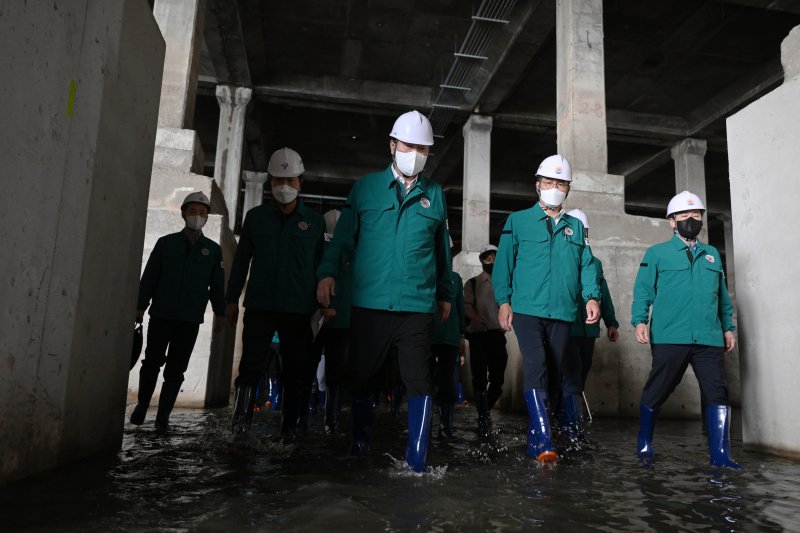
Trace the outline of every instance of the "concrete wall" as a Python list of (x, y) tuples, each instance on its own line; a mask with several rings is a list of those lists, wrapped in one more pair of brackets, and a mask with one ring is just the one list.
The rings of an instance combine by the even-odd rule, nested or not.
[(95, 2), (75, 0), (40, 3), (7, 2), (0, 15), (0, 71), (3, 77), (4, 127), (0, 132), (0, 162), (4, 168), (3, 207), (0, 211), (0, 238), (4, 244), (0, 296), (5, 312), (0, 331), (0, 483), (92, 454), (117, 451), (121, 440), (125, 388), (159, 98), (164, 44), (146, 1)]
[(800, 458), (800, 413), (797, 409), (797, 383), (800, 378), (800, 361), (797, 348), (800, 343), (800, 330), (794, 323), (797, 312), (797, 275), (800, 258), (800, 235), (794, 222), (800, 196), (797, 174), (798, 166), (797, 149), (800, 139), (800, 77), (793, 77), (778, 88), (729, 118), (727, 124), (736, 280), (742, 388), (743, 439), (746, 447)]

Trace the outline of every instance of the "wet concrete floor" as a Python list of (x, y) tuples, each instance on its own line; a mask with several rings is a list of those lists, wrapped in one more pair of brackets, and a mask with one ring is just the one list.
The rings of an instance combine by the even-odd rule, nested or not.
[[(656, 462), (643, 467), (634, 454), (637, 420), (596, 419), (589, 425), (590, 449), (564, 454), (558, 466), (542, 468), (524, 457), (525, 418), (514, 414), (495, 414), (495, 434), (484, 442), (474, 433), (475, 413), (472, 408), (458, 409), (455, 419), (459, 440), (452, 443), (433, 442), (429, 456), (430, 472), (418, 475), (403, 469), (404, 420), (394, 419), (382, 407), (377, 419), (372, 456), (364, 461), (345, 457), (349, 441), (347, 436), (324, 437), (320, 416), (311, 416), (309, 432), (295, 445), (283, 446), (266, 437), (279, 429), (279, 412), (259, 412), (254, 430), (265, 440), (258, 450), (235, 454), (228, 444), (230, 410), (175, 410), (170, 433), (159, 433), (152, 427), (152, 409), (144, 426), (125, 428), (122, 449), (113, 459), (88, 461), (0, 488), (0, 530), (7, 531), (484, 531), (800, 531), (800, 463), (742, 450), (738, 423), (734, 423), (733, 457), (747, 467), (739, 473), (709, 467), (700, 421), (660, 421), (655, 432)], [(348, 413), (343, 413), (344, 425), (349, 428)]]

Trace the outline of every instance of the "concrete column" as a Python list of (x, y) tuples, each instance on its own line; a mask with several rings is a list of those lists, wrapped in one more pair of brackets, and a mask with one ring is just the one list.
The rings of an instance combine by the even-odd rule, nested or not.
[(796, 180), (786, 178), (795, 174), (797, 165), (797, 140), (800, 136), (800, 79), (790, 67), (800, 64), (800, 26), (793, 29), (782, 45), (782, 62), (787, 70), (783, 84), (727, 119), (727, 132), (733, 237), (735, 245), (736, 292), (738, 334), (741, 358), (742, 400), (742, 436), (745, 447), (800, 459), (800, 418), (797, 411), (796, 385), (800, 375), (800, 361), (796, 356), (800, 338), (800, 330), (795, 323), (797, 300), (797, 266), (800, 261), (800, 234), (790, 229), (775, 229), (776, 214), (790, 214), (796, 211), (800, 185)]
[[(491, 132), (493, 121), (491, 116), (472, 115), (463, 126), (464, 150), (462, 237), (462, 250), (453, 260), (453, 270), (461, 275), (465, 282), (481, 272), (479, 256), (480, 249), (489, 243), (491, 166)], [(473, 394), (472, 387), (470, 365), (461, 366), (463, 391), (469, 396)], [(469, 350), (466, 355), (468, 364)]]
[[(707, 145), (706, 140), (687, 138), (672, 147), (671, 154), (675, 167), (675, 173), (676, 193), (687, 190), (697, 195), (701, 200), (707, 209), (704, 159)], [(708, 238), (707, 223), (707, 216), (703, 215), (704, 225), (699, 236), (700, 240), (707, 242)]]
[(478, 274), (481, 270), (478, 256), (480, 249), (489, 242), (490, 204), (490, 195), (491, 175), (490, 170), (492, 117), (473, 114), (463, 126), (464, 146), (463, 206), (462, 227), (462, 250), (454, 260), (454, 269), (466, 280)]
[(193, 120), (197, 82), (197, 71), (200, 55), (199, 51), (202, 41), (205, 10), (205, 0), (155, 0), (153, 13), (167, 45), (165, 57), (158, 122), (158, 126), (182, 129), (191, 129)]
[(573, 170), (579, 170), (605, 173), (607, 169), (607, 149), (603, 30), (603, 0), (557, 0), (556, 25), (557, 51), (557, 136), (558, 152), (566, 157), (571, 163)]
[(262, 172), (242, 171), (242, 177), (245, 183), (245, 194), (243, 212), (245, 215), (249, 210), (262, 204), (263, 200), (263, 193), (264, 185), (268, 178), (268, 173)]
[(735, 295), (735, 272), (733, 228), (733, 222), (731, 216), (724, 214), (717, 217), (722, 222), (724, 231), (724, 238), (726, 262), (726, 278), (728, 289), (733, 298)]
[(54, 466), (94, 456), (111, 456), (120, 448), (125, 410), (125, 395), (157, 117), (164, 45), (147, 2), (132, 0), (105, 2), (75, 0), (68, 2), (5, 2), (2, 8), (0, 42), (4, 100), (10, 103), (3, 111), (4, 123), (15, 127), (0, 128), (0, 162), (8, 178), (3, 179), (3, 208), (0, 212), (0, 237), (3, 243), (3, 282), (0, 286), (0, 300), (6, 310), (0, 328), (0, 485)]
[(228, 226), (233, 229), (235, 222), (239, 196), (241, 167), (245, 122), (245, 116), (247, 105), (251, 97), (251, 89), (243, 87), (235, 87), (227, 85), (219, 85), (216, 89), (216, 94), (220, 109), (220, 115), (216, 151), (214, 177), (223, 194), (228, 212)]

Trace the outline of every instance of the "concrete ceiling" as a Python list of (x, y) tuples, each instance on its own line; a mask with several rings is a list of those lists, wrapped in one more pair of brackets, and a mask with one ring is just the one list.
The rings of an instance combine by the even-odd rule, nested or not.
[[(459, 240), (463, 149), (461, 127), (473, 109), (495, 117), (492, 138), (492, 232), (495, 239), (506, 213), (532, 204), (532, 174), (541, 159), (555, 152), (556, 60), (554, 0), (506, 0), (505, 23), (473, 22), (481, 1), (436, 0), (396, 2), (387, 0), (293, 0), (289, 2), (207, 0), (205, 39), (195, 122), (205, 149), (208, 174), (212, 174), (219, 112), (213, 90), (218, 82), (252, 87), (255, 95), (248, 112), (244, 169), (264, 171), (270, 152), (287, 145), (301, 153), (307, 170), (303, 192), (334, 197), (345, 196), (355, 178), (388, 165), (388, 133), (397, 114), (415, 108), (432, 115), (438, 137), (427, 170), (446, 188), (454, 240)], [(708, 205), (712, 215), (729, 212), (725, 117), (781, 84), (780, 43), (792, 27), (800, 24), (800, 2), (785, 0), (672, 0), (666, 1), (604, 0), (604, 23), (609, 172), (626, 175), (626, 207), (632, 213), (662, 216), (664, 206), (674, 192), (674, 170), (669, 148), (685, 136), (708, 141), (706, 169)], [(453, 56), (474, 24), (481, 24), (486, 37), (483, 61)], [(456, 60), (467, 66), (466, 90), (441, 89)], [(711, 241), (721, 243), (721, 229), (715, 223), (711, 228)]]

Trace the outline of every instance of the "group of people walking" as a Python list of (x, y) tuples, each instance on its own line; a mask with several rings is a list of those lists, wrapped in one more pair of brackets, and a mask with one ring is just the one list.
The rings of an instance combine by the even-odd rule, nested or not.
[[(441, 186), (422, 174), (434, 138), (430, 121), (416, 110), (400, 115), (388, 136), (389, 166), (355, 182), (342, 208), (321, 215), (297, 198), (303, 183), (304, 164), (298, 153), (285, 147), (271, 155), (268, 170), (273, 200), (247, 211), (224, 295), (221, 250), (201, 233), (211, 203), (201, 192), (189, 195), (181, 208), (186, 228), (158, 240), (142, 276), (137, 314), (139, 321), (152, 299), (146, 351), (140, 374), (139, 399), (129, 421), (142, 424), (162, 365), (167, 361), (156, 424), (166, 428), (209, 297), (220, 328), (223, 317), (237, 324), (240, 296), (244, 290), (242, 356), (236, 381), (232, 426), (234, 442), (245, 445), (254, 441), (251, 430), (258, 385), (265, 374), (270, 343), (276, 331), (280, 340), (283, 385), (281, 439), (292, 442), (323, 350), (327, 385), (326, 432), (337, 432), (339, 407), (346, 389), (351, 400), (352, 428), (350, 456), (369, 454), (374, 412), (374, 392), (389, 358), (395, 358), (408, 398), (408, 439), (405, 458), (411, 470), (426, 470), (434, 401), (439, 405), (439, 437), (453, 438), (454, 372), (462, 356), (463, 337), (468, 340), (479, 433), (487, 435), (491, 427), (490, 411), (501, 395), (506, 363), (506, 332), (514, 330), (523, 356), (524, 396), (529, 415), (526, 454), (540, 463), (557, 462), (553, 425), (568, 443), (585, 440), (582, 395), (602, 317), (609, 341), (617, 341), (619, 327), (601, 263), (591, 252), (588, 216), (581, 210), (564, 211), (573, 176), (569, 161), (558, 154), (545, 159), (535, 172), (537, 203), (508, 217), (497, 247), (488, 244), (479, 254), (482, 272), (465, 283), (452, 269), (446, 202)], [(637, 453), (645, 460), (653, 456), (653, 430), (659, 409), (691, 363), (697, 375), (706, 406), (711, 463), (737, 469), (729, 453), (730, 410), (724, 372), (724, 351), (735, 347), (731, 306), (717, 249), (697, 240), (705, 207), (697, 196), (685, 191), (671, 200), (666, 213), (675, 234), (668, 242), (652, 246), (643, 257), (634, 287), (632, 317), (638, 341), (652, 346), (653, 367), (642, 395)], [(324, 324), (317, 333), (312, 324), (321, 316)]]

